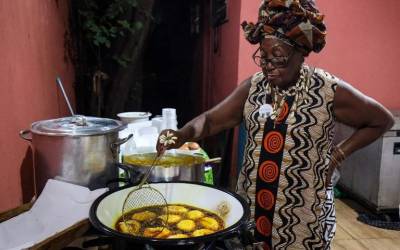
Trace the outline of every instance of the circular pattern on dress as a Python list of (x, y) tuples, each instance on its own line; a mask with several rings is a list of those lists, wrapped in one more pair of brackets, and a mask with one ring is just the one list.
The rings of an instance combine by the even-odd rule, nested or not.
[(288, 103), (286, 102), (285, 101), (281, 109), (279, 114), (276, 119), (276, 122), (279, 123), (283, 121), (286, 117), (289, 111)]
[(268, 236), (271, 235), (271, 228), (272, 226), (269, 220), (266, 216), (262, 216), (258, 218), (256, 222), (256, 228), (259, 233), (264, 236)]
[(270, 131), (265, 137), (263, 143), (263, 145), (266, 151), (273, 154), (276, 153), (278, 153), (282, 148), (284, 143), (282, 134), (276, 131)]
[(279, 174), (279, 169), (276, 163), (272, 161), (264, 161), (260, 166), (258, 172), (258, 174), (262, 181), (269, 183), (270, 183), (274, 182), (277, 178)]
[(268, 210), (271, 210), (275, 203), (275, 201), (274, 194), (270, 191), (265, 189), (261, 189), (257, 194), (257, 202), (261, 208)]

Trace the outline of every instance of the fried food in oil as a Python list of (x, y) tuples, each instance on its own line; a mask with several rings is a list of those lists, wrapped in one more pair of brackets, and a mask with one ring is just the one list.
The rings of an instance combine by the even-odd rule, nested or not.
[(188, 212), (188, 209), (183, 206), (175, 205), (170, 205), (164, 208), (163, 209), (164, 213), (173, 214), (184, 214)]
[(169, 229), (165, 228), (154, 238), (165, 238), (169, 237), (172, 233)]
[(137, 234), (139, 231), (141, 226), (140, 223), (134, 220), (129, 220), (125, 222), (120, 222), (118, 223), (119, 227), (123, 233), (130, 234)]
[(206, 235), (214, 233), (214, 231), (207, 229), (197, 229), (199, 230), (195, 230), (192, 234), (193, 237), (197, 237)]
[(161, 238), (165, 238), (171, 235), (171, 231), (168, 229), (164, 227), (153, 227), (149, 228), (145, 228), (144, 233), (143, 231), (143, 236), (146, 237)]
[(214, 230), (212, 231), (217, 231), (219, 227), (219, 223), (213, 218), (209, 217), (203, 217), (205, 218), (201, 218), (199, 221), (202, 226), (207, 229)]
[(187, 218), (191, 219), (192, 220), (196, 220), (201, 218), (204, 217), (204, 213), (198, 210), (192, 210), (187, 213)]
[(174, 234), (176, 235), (171, 235), (166, 238), (169, 239), (177, 239), (184, 238), (188, 238), (189, 236), (185, 234)]
[(194, 230), (196, 226), (195, 222), (192, 220), (191, 220), (186, 219), (181, 221), (177, 224), (177, 228), (181, 230), (186, 232), (190, 232)]
[(145, 211), (133, 214), (131, 218), (140, 222), (152, 220), (156, 218), (157, 217), (156, 213), (149, 211)]
[(165, 206), (150, 206), (136, 209), (128, 212), (126, 217), (131, 217), (128, 222), (124, 222), (124, 217), (122, 216), (117, 220), (114, 226), (119, 232), (141, 237), (171, 239), (187, 238), (212, 234), (224, 228), (224, 223), (222, 219), (219, 215), (200, 208), (180, 203), (176, 203)]
[(165, 221), (170, 225), (178, 223), (182, 218), (180, 215), (172, 214), (168, 214), (170, 215), (162, 215), (157, 218), (159, 218), (165, 222)]

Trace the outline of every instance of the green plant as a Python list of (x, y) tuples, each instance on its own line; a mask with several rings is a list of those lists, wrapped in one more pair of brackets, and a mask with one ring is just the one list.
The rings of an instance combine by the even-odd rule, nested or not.
[[(78, 11), (80, 18), (85, 39), (95, 52), (99, 65), (104, 58), (104, 53), (110, 49), (118, 38), (127, 37), (128, 34), (133, 35), (137, 34), (143, 27), (143, 23), (139, 21), (132, 21), (131, 18), (132, 14), (138, 7), (138, 0), (105, 0), (101, 1), (97, 0), (83, 0), (80, 5)], [(111, 58), (124, 67), (130, 62), (129, 58), (123, 55), (112, 55)]]
[(150, 33), (153, 22), (152, 12), (155, 0), (70, 0), (70, 39), (67, 35), (66, 47), (74, 63), (77, 109), (81, 114), (101, 116), (114, 117), (118, 112), (122, 112), (128, 100), (129, 94), (133, 95), (138, 110), (140, 108), (142, 83), (140, 80), (142, 76), (142, 61), (146, 40)]

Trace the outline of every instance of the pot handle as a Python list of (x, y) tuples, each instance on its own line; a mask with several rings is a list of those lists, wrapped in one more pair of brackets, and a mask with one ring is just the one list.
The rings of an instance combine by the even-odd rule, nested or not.
[[(30, 130), (22, 130), (19, 132), (19, 136), (23, 139), (27, 141), (32, 142), (32, 135)], [(29, 134), (30, 136), (27, 135)]]
[(116, 178), (109, 180), (106, 184), (106, 186), (112, 190), (119, 187), (118, 183), (125, 183), (124, 187), (125, 186), (134, 186), (139, 184), (142, 178), (143, 174), (135, 170), (131, 166), (120, 163), (114, 163), (114, 166), (119, 168), (123, 170), (124, 172), (124, 176), (126, 177), (120, 178)]
[(118, 156), (119, 150), (120, 150), (120, 146), (125, 143), (134, 136), (132, 135), (134, 134), (129, 134), (126, 138), (120, 139), (117, 140), (117, 141), (110, 144), (110, 148), (114, 156)]
[(222, 159), (221, 157), (215, 157), (217, 158), (213, 158), (206, 160), (205, 159), (205, 163), (221, 163)]
[(126, 178), (125, 181), (126, 182), (130, 185), (138, 185), (140, 182), (143, 176), (144, 175), (140, 172), (136, 170), (131, 166), (120, 163), (116, 163), (116, 166), (124, 171), (125, 173)]

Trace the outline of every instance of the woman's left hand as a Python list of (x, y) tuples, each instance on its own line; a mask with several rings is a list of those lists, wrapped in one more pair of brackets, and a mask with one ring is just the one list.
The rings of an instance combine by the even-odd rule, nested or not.
[(345, 157), (344, 153), (340, 148), (335, 146), (332, 151), (330, 163), (327, 171), (326, 178), (325, 187), (328, 188), (332, 181), (332, 177), (335, 170), (335, 169), (339, 168), (342, 162), (344, 161)]
[(325, 188), (328, 188), (331, 184), (332, 180), (332, 176), (334, 171), (336, 167), (334, 167), (332, 163), (331, 163), (328, 168), (328, 170), (326, 176)]

